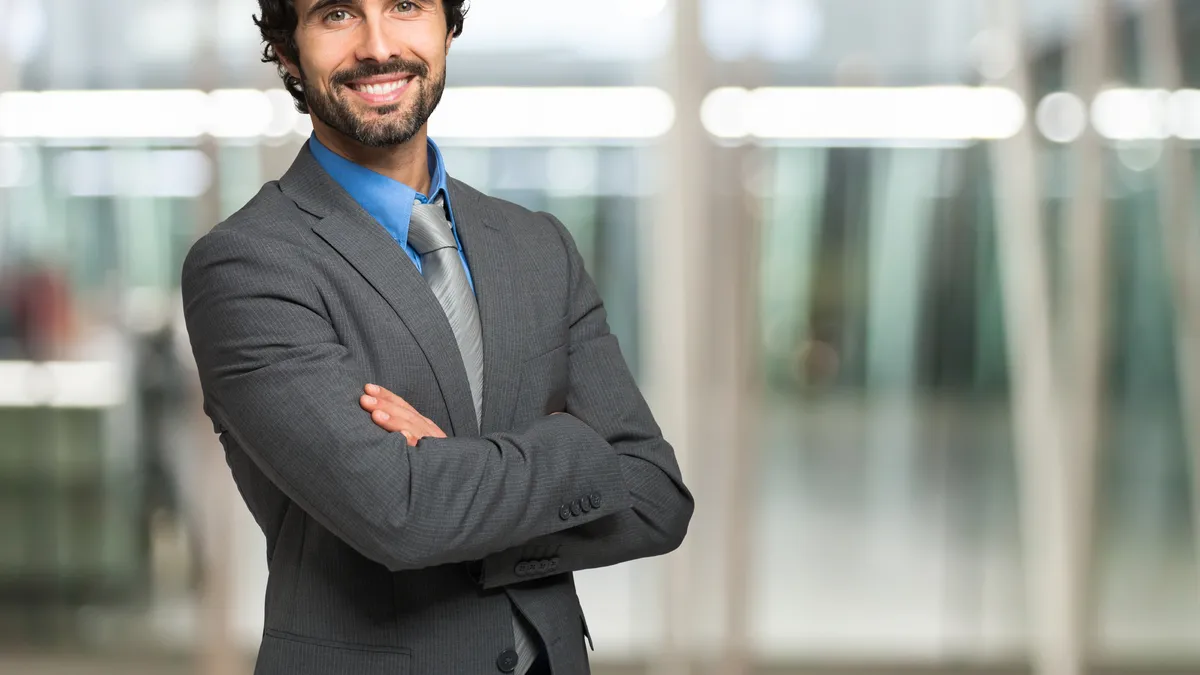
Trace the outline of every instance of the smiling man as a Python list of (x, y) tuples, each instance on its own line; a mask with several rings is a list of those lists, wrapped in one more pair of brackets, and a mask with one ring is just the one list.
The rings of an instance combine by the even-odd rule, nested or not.
[(684, 538), (694, 507), (670, 445), (664, 440), (609, 330), (604, 306), (569, 233), (556, 218), (489, 197), (452, 178), (426, 128), (444, 90), (447, 54), (464, 23), (464, 3), (450, 0), (260, 0), (264, 60), (276, 64), (300, 111), (311, 114), (314, 131), (287, 173), (193, 245), (183, 267), (182, 286), (187, 324), (210, 416), (241, 494), (266, 536), (269, 576), (258, 675), (534, 673), (586, 674), (588, 633), (571, 572), (667, 553)]

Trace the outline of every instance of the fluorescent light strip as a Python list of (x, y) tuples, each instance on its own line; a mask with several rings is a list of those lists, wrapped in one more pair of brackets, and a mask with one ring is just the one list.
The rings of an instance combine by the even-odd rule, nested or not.
[(1200, 140), (1200, 90), (1187, 89), (1178, 91), (1171, 95), (1167, 113), (1169, 126), (1172, 133), (1179, 138), (1187, 140)]
[(1167, 115), (1168, 106), (1172, 98), (1171, 93), (1165, 90), (1129, 89), (1108, 89), (1097, 96), (1091, 107), (1091, 120), (1093, 126), (1102, 137), (1113, 140), (1160, 140), (1168, 138), (1172, 135)]
[[(1159, 141), (1174, 137), (1185, 140), (1200, 140), (1200, 90), (1186, 89), (1173, 92), (1165, 90), (1122, 88), (1115, 88), (1100, 93), (1090, 107), (1090, 122), (1099, 135), (1106, 139), (1116, 141)], [(1082, 130), (1080, 123), (1071, 120), (1072, 133), (1060, 140), (1053, 131), (1043, 130), (1044, 135), (1059, 142), (1074, 140)], [(1075, 95), (1056, 91), (1045, 98), (1039, 107), (1049, 107), (1051, 101), (1063, 101)], [(1078, 107), (1082, 105), (1080, 101), (1071, 105)]]
[(660, 89), (645, 87), (598, 87), (498, 88), (481, 87), (447, 89), (437, 113), (430, 119), (430, 135), (440, 138), (477, 139), (652, 139), (664, 135), (674, 125), (675, 113), (673, 102), (668, 94)]
[(0, 361), (0, 407), (19, 408), (40, 407), (63, 408), (106, 408), (118, 405), (125, 400), (127, 394), (117, 364), (109, 362), (54, 362)]
[[(708, 94), (700, 112), (705, 128), (716, 137), (728, 139), (895, 142), (992, 140), (1012, 137), (1027, 123), (1025, 106), (1016, 93), (1003, 88), (946, 86), (898, 88), (807, 87), (747, 89), (722, 87)], [(287, 91), (273, 90), (103, 90), (0, 93), (0, 139), (195, 139), (205, 135), (226, 139), (280, 138), (311, 133), (309, 118), (296, 112)], [(648, 87), (468, 87), (447, 89), (431, 124), (431, 135), (450, 140), (634, 140), (659, 138), (672, 128), (677, 112), (668, 93)], [(1200, 139), (1200, 90), (1112, 89), (1101, 94), (1086, 110), (1093, 127), (1109, 140)], [(1076, 109), (1063, 107), (1065, 93), (1057, 92), (1039, 104), (1039, 127), (1055, 142), (1070, 142), (1079, 132)]]
[[(306, 117), (296, 112), (286, 91), (219, 90), (206, 94), (198, 90), (90, 91), (11, 92), (0, 94), (0, 138), (39, 139), (194, 139), (206, 134), (219, 138), (283, 137), (289, 134), (306, 135), (311, 129)], [(660, 89), (644, 87), (536, 87), (502, 88), (448, 88), (431, 123), (431, 133), (441, 139), (650, 139), (662, 136), (674, 123), (674, 108), (670, 97)]]
[(1009, 138), (1019, 132), (1025, 123), (1025, 105), (1016, 93), (1003, 88), (948, 87), (901, 88), (876, 87), (788, 88), (763, 88), (750, 91), (734, 88), (717, 89), (707, 97), (702, 107), (702, 118), (709, 132), (720, 138), (738, 139), (748, 137), (785, 140), (869, 141), (980, 140)]
[(64, 91), (0, 93), (0, 136), (11, 138), (53, 138), (57, 139), (188, 138), (198, 137), (205, 132), (209, 98), (205, 93), (195, 90), (116, 90)]

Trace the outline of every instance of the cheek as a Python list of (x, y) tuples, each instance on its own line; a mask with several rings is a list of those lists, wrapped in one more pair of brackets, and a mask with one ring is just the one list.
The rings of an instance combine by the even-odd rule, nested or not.
[(303, 43), (298, 43), (305, 76), (317, 86), (324, 88), (332, 75), (336, 72), (354, 66), (352, 43), (341, 34), (328, 34), (316, 39), (311, 39)]
[(392, 38), (397, 49), (397, 55), (422, 61), (432, 68), (441, 68), (446, 56), (447, 43), (444, 39), (444, 32), (436, 30), (430, 30), (428, 26), (421, 26), (400, 24), (396, 26), (396, 31)]

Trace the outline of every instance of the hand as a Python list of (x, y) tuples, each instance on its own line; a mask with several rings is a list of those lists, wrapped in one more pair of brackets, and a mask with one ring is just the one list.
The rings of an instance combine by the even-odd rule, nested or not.
[(397, 432), (404, 435), (410, 446), (416, 446), (420, 439), (425, 437), (446, 438), (446, 434), (434, 423), (417, 412), (408, 402), (385, 388), (372, 384), (367, 384), (364, 388), (365, 394), (360, 397), (360, 406), (370, 413), (372, 420), (380, 427), (390, 432)]

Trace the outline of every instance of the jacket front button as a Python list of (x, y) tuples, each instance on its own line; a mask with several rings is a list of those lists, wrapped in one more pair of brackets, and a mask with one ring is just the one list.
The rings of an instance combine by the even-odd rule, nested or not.
[(506, 650), (497, 657), (496, 664), (500, 672), (506, 673), (510, 673), (514, 672), (518, 663), (518, 654), (512, 650)]
[(561, 519), (565, 521), (571, 519), (571, 509), (567, 505), (563, 505), (560, 509), (559, 514)]

